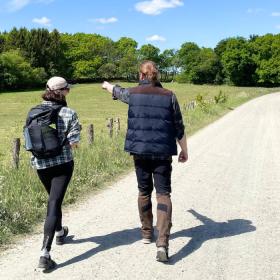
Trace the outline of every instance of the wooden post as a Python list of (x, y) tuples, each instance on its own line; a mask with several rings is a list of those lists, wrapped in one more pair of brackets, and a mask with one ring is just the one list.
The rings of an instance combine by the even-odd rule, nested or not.
[(13, 141), (13, 164), (14, 168), (18, 169), (19, 167), (19, 161), (20, 145), (20, 138), (15, 138)]
[(191, 101), (187, 106), (187, 110), (194, 110), (195, 108), (195, 101)]
[(107, 121), (108, 119), (107, 127), (109, 131), (109, 136), (112, 137), (113, 135), (113, 118), (108, 118)]
[(118, 135), (120, 131), (120, 118), (116, 118), (115, 120), (116, 126), (115, 125), (116, 134)]
[(196, 101), (193, 101), (193, 109), (195, 109), (196, 105)]
[(94, 140), (94, 128), (93, 124), (90, 124), (88, 127), (87, 132), (87, 136), (89, 145), (93, 144)]

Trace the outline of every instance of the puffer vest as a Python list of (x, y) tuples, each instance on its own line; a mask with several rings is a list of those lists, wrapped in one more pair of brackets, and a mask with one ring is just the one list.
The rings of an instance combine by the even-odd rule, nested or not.
[(130, 96), (129, 99), (128, 122), (128, 127), (125, 144), (125, 151), (138, 155), (152, 155), (156, 156), (159, 155), (168, 156), (177, 155), (177, 149), (175, 131), (173, 119), (172, 92), (163, 88), (144, 81), (137, 87), (129, 89)]

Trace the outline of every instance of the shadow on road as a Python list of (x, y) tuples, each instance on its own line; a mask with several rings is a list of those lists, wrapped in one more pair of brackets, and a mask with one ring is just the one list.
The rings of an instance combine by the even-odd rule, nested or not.
[(228, 237), (238, 235), (249, 232), (255, 231), (256, 227), (251, 224), (253, 223), (249, 220), (241, 219), (228, 220), (228, 222), (216, 222), (213, 220), (196, 212), (196, 211), (192, 209), (187, 211), (190, 213), (203, 223), (203, 225), (198, 226), (180, 231), (172, 234), (170, 239), (174, 239), (180, 237), (190, 237), (191, 239), (187, 244), (176, 253), (171, 256), (170, 263), (172, 265), (191, 254), (195, 251), (200, 248), (203, 243), (209, 240), (214, 239)]
[(87, 251), (82, 254), (72, 258), (64, 262), (57, 265), (56, 269), (57, 269), (79, 262), (89, 258), (99, 252), (107, 250), (113, 248), (125, 245), (131, 244), (141, 239), (140, 232), (140, 228), (135, 228), (133, 229), (129, 229), (111, 233), (106, 235), (100, 236), (96, 236), (88, 238), (82, 239), (73, 239), (74, 237), (73, 235), (68, 237), (66, 243), (71, 244), (78, 244), (88, 242), (94, 243), (94, 245), (99, 244), (99, 245)]
[[(245, 233), (255, 231), (256, 227), (252, 225), (251, 220), (239, 219), (230, 220), (227, 222), (216, 222), (207, 217), (202, 215), (191, 209), (189, 212), (204, 224), (199, 226), (198, 226), (173, 233), (170, 239), (175, 239), (179, 237), (190, 237), (191, 239), (187, 244), (176, 253), (171, 256), (169, 264), (172, 265), (176, 264), (177, 262), (191, 254), (195, 251), (200, 248), (203, 243), (209, 240), (233, 236)], [(134, 228), (111, 233), (106, 235), (93, 237), (82, 239), (74, 239), (73, 235), (68, 237), (66, 243), (71, 244), (79, 244), (88, 242), (93, 243), (94, 247), (91, 249), (85, 252), (62, 263), (58, 264), (55, 270), (87, 259), (96, 254), (103, 251), (120, 246), (132, 244), (141, 239), (140, 232), (140, 228)]]

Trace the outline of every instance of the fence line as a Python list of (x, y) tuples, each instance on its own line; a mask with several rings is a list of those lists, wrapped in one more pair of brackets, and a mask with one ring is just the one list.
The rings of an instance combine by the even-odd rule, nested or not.
[[(15, 169), (19, 169), (20, 157), (20, 149), (21, 143), (20, 138), (14, 138), (12, 142), (12, 165)], [(115, 127), (115, 135), (119, 135), (120, 132), (121, 122), (119, 117), (116, 117), (115, 120), (112, 118), (107, 118), (107, 122), (106, 126), (108, 130), (109, 136), (111, 138), (113, 137), (114, 125)], [(95, 137), (94, 125), (90, 123), (87, 127), (87, 141), (89, 146), (90, 146), (94, 143)]]
[(196, 101), (191, 101), (190, 103), (186, 104), (183, 105), (183, 110), (185, 111), (190, 110), (194, 110), (197, 104), (196, 105)]

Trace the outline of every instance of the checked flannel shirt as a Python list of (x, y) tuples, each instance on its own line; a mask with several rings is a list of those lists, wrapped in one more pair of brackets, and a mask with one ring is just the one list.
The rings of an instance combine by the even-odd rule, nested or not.
[[(69, 162), (73, 160), (73, 156), (71, 148), (69, 143), (76, 143), (80, 141), (80, 133), (81, 127), (79, 123), (78, 117), (75, 111), (67, 107), (62, 107), (58, 115), (58, 119), (57, 126), (58, 134), (62, 142), (67, 136), (68, 143), (63, 146), (61, 154), (55, 157), (46, 159), (39, 159), (33, 156), (31, 158), (31, 163), (33, 168), (38, 169), (44, 169), (63, 164)], [(43, 101), (41, 104), (51, 106), (57, 103), (50, 101)]]

